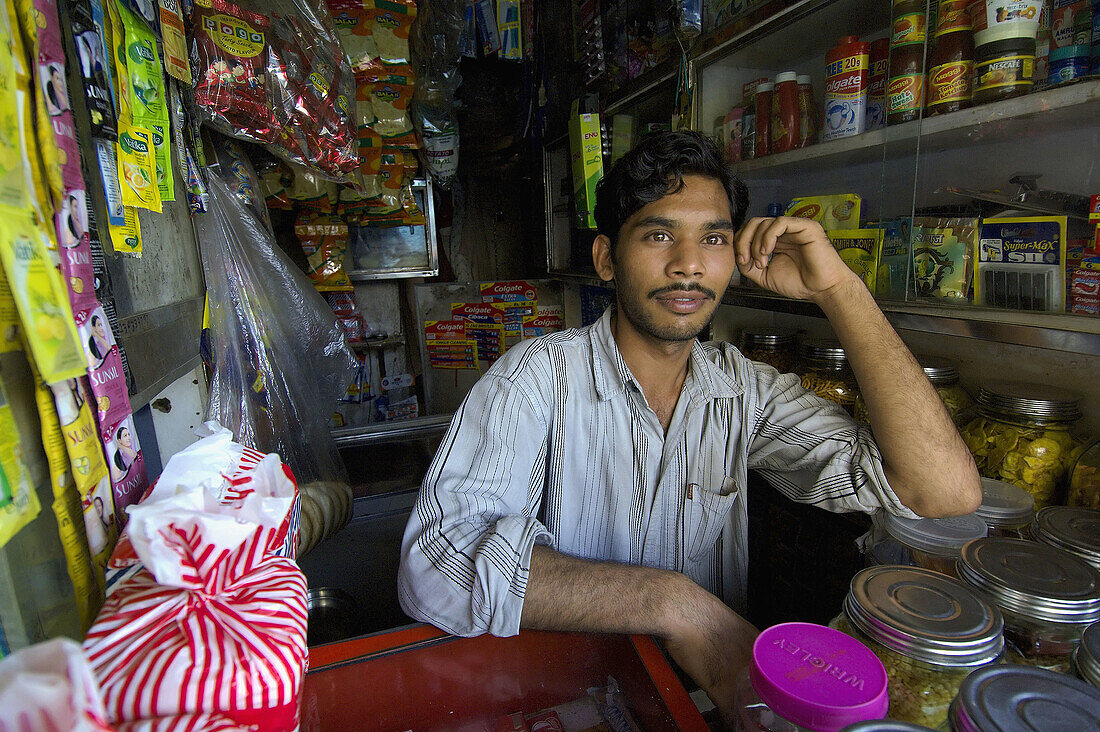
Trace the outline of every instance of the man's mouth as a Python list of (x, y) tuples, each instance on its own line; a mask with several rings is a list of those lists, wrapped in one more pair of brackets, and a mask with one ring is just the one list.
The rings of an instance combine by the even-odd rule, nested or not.
[(692, 289), (693, 290), (679, 290), (665, 291), (654, 296), (655, 300), (664, 307), (676, 313), (689, 314), (698, 311), (708, 300), (713, 299), (712, 295)]

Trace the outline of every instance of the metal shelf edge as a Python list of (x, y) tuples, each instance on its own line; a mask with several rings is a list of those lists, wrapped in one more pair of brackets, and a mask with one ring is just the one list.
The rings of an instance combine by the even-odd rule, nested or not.
[(397, 439), (410, 439), (424, 437), (443, 430), (450, 424), (453, 414), (427, 416), (405, 421), (377, 423), (362, 427), (332, 429), (331, 433), (338, 447), (348, 447), (365, 445)]

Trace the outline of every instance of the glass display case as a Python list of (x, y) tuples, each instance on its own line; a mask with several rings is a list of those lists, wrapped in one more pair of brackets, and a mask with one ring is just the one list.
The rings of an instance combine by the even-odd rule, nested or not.
[(425, 225), (411, 225), (399, 223), (350, 227), (348, 275), (352, 281), (369, 281), (387, 279), (436, 276), (439, 272), (439, 262), (431, 179), (427, 178), (413, 181), (412, 188), (416, 204), (424, 214)]

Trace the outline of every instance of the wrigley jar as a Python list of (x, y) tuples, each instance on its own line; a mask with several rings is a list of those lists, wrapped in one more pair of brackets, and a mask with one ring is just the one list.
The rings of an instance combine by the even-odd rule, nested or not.
[(982, 732), (998, 730), (1053, 730), (1075, 732), (1100, 729), (1100, 691), (1075, 678), (1041, 669), (1009, 664), (977, 670), (964, 681), (950, 709), (950, 729), (954, 732)]
[(850, 369), (845, 351), (838, 341), (825, 339), (806, 339), (799, 347), (799, 367), (797, 372), (801, 377), (803, 388), (825, 399), (838, 403), (851, 414), (854, 410), (858, 389), (854, 375)]
[(1063, 390), (1040, 384), (1014, 383), (1000, 383), (981, 386), (977, 395), (977, 415), (959, 431), (975, 459), (980, 475), (1012, 483), (1032, 494), (1037, 509), (1056, 502), (1061, 495), (1068, 474), (1081, 448), (1081, 443), (1072, 432), (1081, 415), (1077, 397)]
[(793, 332), (767, 328), (750, 328), (744, 330), (742, 334), (742, 353), (751, 360), (769, 364), (781, 373), (790, 373), (794, 371), (797, 360), (795, 346), (795, 336)]
[(879, 658), (864, 645), (850, 636), (828, 627), (807, 623), (794, 622), (775, 625), (763, 631), (754, 642), (751, 665), (739, 676), (736, 691), (737, 728), (744, 731), (797, 732), (804, 730), (834, 732), (853, 722), (883, 718), (887, 711), (888, 701), (886, 672)]
[(959, 581), (925, 568), (896, 566), (877, 566), (862, 570), (853, 577), (841, 614), (830, 624), (865, 644), (881, 659), (889, 678), (890, 718), (935, 728), (944, 722), (950, 704), (964, 678), (974, 669), (1000, 662), (1004, 647), (1001, 614), (995, 607)]
[(983, 477), (981, 481), (983, 496), (982, 504), (975, 513), (986, 522), (989, 536), (1015, 538), (1029, 538), (1029, 527), (1034, 517), (1034, 498), (1026, 491), (1012, 484), (997, 480)]
[(1086, 508), (1065, 506), (1050, 506), (1038, 512), (1030, 527), (1030, 539), (1067, 551), (1081, 558), (1095, 568), (1100, 570), (1100, 510)]
[(1004, 631), (1008, 660), (1064, 673), (1070, 672), (1072, 656), (1086, 627), (1100, 619), (1100, 573), (1078, 558), (1066, 552), (1032, 541), (1007, 538), (987, 538), (975, 541), (964, 547), (958, 570), (960, 579), (978, 592), (1001, 611), (1004, 621)]

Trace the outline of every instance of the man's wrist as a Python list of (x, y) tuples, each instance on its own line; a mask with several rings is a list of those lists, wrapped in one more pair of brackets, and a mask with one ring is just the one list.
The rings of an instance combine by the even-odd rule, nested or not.
[(815, 293), (810, 299), (823, 310), (826, 316), (830, 316), (840, 308), (857, 304), (874, 302), (873, 297), (861, 278), (853, 272), (849, 272), (843, 279), (827, 289)]

